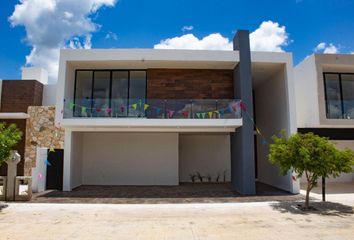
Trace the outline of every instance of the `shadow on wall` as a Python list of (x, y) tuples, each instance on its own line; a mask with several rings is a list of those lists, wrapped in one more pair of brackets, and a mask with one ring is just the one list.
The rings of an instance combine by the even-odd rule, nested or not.
[(271, 207), (275, 210), (280, 211), (278, 212), (285, 213), (297, 214), (306, 215), (315, 214), (319, 215), (336, 216), (348, 216), (354, 214), (354, 210), (352, 206), (350, 206), (338, 203), (330, 202), (313, 202), (309, 204), (315, 209), (308, 211), (304, 211), (299, 208), (299, 207), (303, 205), (303, 202), (298, 201), (296, 202), (279, 202), (271, 204)]

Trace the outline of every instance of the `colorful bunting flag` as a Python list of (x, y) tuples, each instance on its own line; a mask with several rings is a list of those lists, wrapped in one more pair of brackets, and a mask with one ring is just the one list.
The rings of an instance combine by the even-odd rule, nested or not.
[(107, 108), (106, 111), (108, 114), (112, 113), (112, 109), (111, 108)]
[(81, 107), (81, 112), (82, 114), (86, 114), (87, 110), (87, 108), (85, 107)]
[(262, 135), (259, 129), (257, 128), (259, 127), (256, 127), (256, 131), (258, 135)]
[(223, 118), (225, 111), (224, 109), (220, 109), (219, 111), (221, 118)]
[(182, 116), (183, 114), (184, 118), (188, 118), (189, 116), (189, 112), (188, 111), (184, 111), (183, 113), (182, 111)]
[(42, 180), (43, 176), (41, 173), (38, 173), (37, 178), (38, 176), (38, 179)]
[(74, 109), (75, 104), (74, 103), (70, 103), (69, 105), (69, 109), (72, 110)]
[(156, 113), (158, 116), (161, 112), (161, 108), (156, 108)]
[(96, 108), (96, 112), (99, 113), (103, 110), (100, 108)]
[(196, 113), (196, 115), (198, 119), (202, 117), (201, 116), (200, 113)]
[(55, 152), (55, 151), (54, 147), (50, 147), (49, 152)]
[(169, 110), (168, 111), (168, 117), (171, 118), (173, 117), (175, 111)]
[(144, 111), (146, 111), (149, 107), (149, 105), (148, 104), (144, 104)]
[(137, 104), (132, 104), (131, 108), (132, 107), (135, 111), (137, 108)]
[(125, 111), (125, 107), (123, 106), (124, 105), (120, 106), (120, 111), (123, 113)]
[(208, 112), (209, 119), (210, 118), (212, 118), (213, 112)]
[(206, 115), (206, 113), (201, 113), (202, 118), (204, 119)]
[(45, 160), (45, 165), (50, 166), (52, 166), (50, 162), (47, 160)]
[(247, 111), (247, 109), (246, 105), (242, 102), (239, 103), (239, 104), (242, 111)]
[(266, 139), (264, 137), (262, 140), (262, 145), (268, 145), (268, 143)]

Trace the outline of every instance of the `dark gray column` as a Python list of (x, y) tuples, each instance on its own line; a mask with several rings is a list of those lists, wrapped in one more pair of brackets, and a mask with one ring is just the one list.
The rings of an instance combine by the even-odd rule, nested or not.
[[(250, 119), (244, 116), (243, 119), (243, 126), (237, 129), (236, 132), (231, 134), (231, 170), (232, 184), (235, 190), (243, 194), (256, 194), (255, 183), (255, 169), (254, 146), (254, 127)], [(251, 64), (251, 58), (249, 38), (249, 31), (243, 30), (237, 32), (233, 40), (234, 50), (239, 50), (240, 61), (234, 70), (234, 97), (237, 99), (241, 99), (247, 108), (247, 112), (253, 119), (253, 104), (252, 87)]]

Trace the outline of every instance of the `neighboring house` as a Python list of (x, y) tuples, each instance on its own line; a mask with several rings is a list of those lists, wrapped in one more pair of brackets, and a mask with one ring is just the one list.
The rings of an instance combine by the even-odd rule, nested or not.
[[(328, 137), (334, 141), (340, 149), (347, 147), (354, 150), (354, 55), (350, 54), (345, 55), (341, 54), (316, 54), (307, 58), (294, 68), (297, 117), (297, 126), (299, 132), (313, 132), (318, 135)], [(354, 173), (349, 174), (343, 174), (338, 178), (328, 180), (331, 181), (354, 182)]]
[(234, 189), (243, 194), (255, 194), (257, 181), (264, 183), (295, 193), (299, 192), (299, 183), (291, 174), (281, 176), (278, 169), (270, 164), (267, 159), (268, 147), (271, 136), (284, 129), (288, 134), (295, 133), (297, 129), (296, 124), (292, 55), (288, 53), (250, 52), (248, 31), (239, 31), (234, 38), (234, 51), (171, 50), (123, 49), (98, 49), (84, 50), (63, 49), (60, 53), (59, 73), (57, 87), (56, 122), (65, 129), (64, 154), (64, 172), (63, 189), (67, 192), (80, 185), (177, 185), (181, 182), (190, 182), (193, 174), (197, 172), (204, 176), (210, 175), (214, 181), (219, 180), (231, 181)]
[[(42, 79), (33, 78), (33, 69), (25, 69), (22, 74), (22, 80), (0, 80), (0, 96), (1, 101), (0, 106), (0, 121), (9, 124), (14, 123), (22, 131), (23, 135), (21, 141), (17, 145), (16, 149), (22, 157), (20, 163), (18, 164), (17, 175), (23, 176), (25, 172), (25, 166), (24, 162), (26, 133), (26, 120), (28, 117), (27, 110), (29, 106), (42, 106), (43, 90), (43, 84), (39, 81)], [(7, 165), (3, 164), (0, 169), (0, 176), (7, 176)], [(41, 69), (37, 71), (42, 72)]]

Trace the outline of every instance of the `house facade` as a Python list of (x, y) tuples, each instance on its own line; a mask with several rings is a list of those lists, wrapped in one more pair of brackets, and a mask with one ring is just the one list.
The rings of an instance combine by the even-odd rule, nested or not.
[(64, 155), (63, 190), (68, 191), (81, 185), (177, 185), (182, 182), (191, 182), (196, 175), (202, 175), (206, 181), (230, 181), (235, 190), (243, 194), (256, 194), (256, 181), (265, 183), (296, 194), (299, 190), (299, 181), (295, 180), (290, 171), (286, 176), (281, 176), (278, 169), (267, 161), (268, 144), (272, 135), (277, 134), (283, 129), (289, 134), (296, 132), (295, 98), (292, 68), (292, 56), (288, 53), (250, 52), (248, 31), (239, 31), (234, 38), (234, 51), (119, 49), (61, 50), (60, 57), (56, 101), (56, 124), (65, 130), (64, 145)]
[[(334, 141), (338, 148), (350, 148), (354, 150), (354, 55), (350, 54), (314, 54), (297, 65), (294, 69), (297, 116), (297, 127), (299, 132), (312, 132), (321, 136), (327, 137)], [(329, 181), (354, 182), (354, 173), (349, 174), (343, 174), (339, 177), (335, 179), (329, 179)]]

